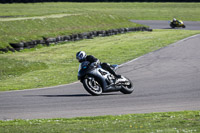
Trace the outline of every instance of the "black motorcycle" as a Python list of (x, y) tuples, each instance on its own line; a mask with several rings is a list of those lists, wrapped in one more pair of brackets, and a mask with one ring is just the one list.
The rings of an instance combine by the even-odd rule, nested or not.
[[(86, 61), (85, 61), (80, 64), (78, 72), (78, 78), (82, 83), (86, 91), (92, 95), (96, 96), (106, 92), (110, 92), (119, 91), (123, 93), (124, 94), (131, 94), (134, 90), (134, 88), (131, 81), (127, 78), (123, 76), (120, 77), (122, 78), (116, 78), (111, 74), (107, 71), (101, 68), (101, 66), (93, 63), (91, 64), (90, 62)], [(118, 65), (111, 65), (111, 68), (115, 71), (118, 67)]]

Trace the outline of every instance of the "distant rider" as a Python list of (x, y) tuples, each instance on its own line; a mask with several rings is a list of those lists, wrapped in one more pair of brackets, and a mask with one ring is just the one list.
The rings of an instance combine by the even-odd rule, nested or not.
[(101, 66), (103, 69), (108, 71), (112, 74), (117, 78), (121, 78), (121, 75), (118, 75), (111, 69), (109, 64), (107, 63), (102, 63), (99, 61), (100, 60), (91, 55), (85, 55), (87, 54), (83, 51), (80, 51), (76, 53), (76, 59), (81, 63), (84, 61), (89, 61), (91, 65), (92, 63), (97, 65), (99, 65), (97, 64), (101, 65)]
[(175, 18), (173, 18), (172, 23), (175, 25), (179, 23), (179, 21)]

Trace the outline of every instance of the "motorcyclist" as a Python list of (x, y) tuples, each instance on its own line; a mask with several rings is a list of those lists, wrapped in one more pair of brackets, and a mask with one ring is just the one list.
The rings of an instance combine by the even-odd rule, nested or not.
[(173, 18), (172, 23), (175, 25), (179, 23), (179, 21), (175, 18)]
[(91, 55), (87, 55), (84, 51), (80, 51), (76, 53), (76, 59), (81, 63), (84, 61), (88, 61), (92, 64), (94, 64), (99, 65), (97, 64), (101, 65), (101, 67), (105, 70), (106, 70), (112, 74), (117, 78), (121, 78), (121, 75), (116, 74), (110, 67), (111, 66), (107, 63), (102, 63), (99, 61), (100, 60)]

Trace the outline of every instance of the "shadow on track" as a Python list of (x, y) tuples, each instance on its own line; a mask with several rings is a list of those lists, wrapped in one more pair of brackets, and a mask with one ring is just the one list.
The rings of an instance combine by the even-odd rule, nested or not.
[(168, 27), (170, 28), (160, 28), (163, 29), (176, 29), (174, 28)]
[[(69, 94), (69, 95), (25, 95), (24, 97), (89, 97), (92, 96), (92, 95), (89, 94)], [(101, 94), (100, 96), (119, 95), (115, 93), (115, 94)], [(94, 96), (95, 97), (95, 96)], [(98, 96), (99, 97), (99, 96)]]
[(26, 95), (23, 97), (87, 97), (92, 95), (86, 94), (71, 94), (69, 95)]

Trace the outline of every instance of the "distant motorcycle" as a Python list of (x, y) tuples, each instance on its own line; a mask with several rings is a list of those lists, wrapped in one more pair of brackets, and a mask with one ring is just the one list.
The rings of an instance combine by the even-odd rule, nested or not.
[[(128, 78), (121, 76), (121, 78), (117, 79), (111, 74), (107, 71), (101, 68), (101, 66), (99, 65), (90, 64), (88, 61), (83, 61), (79, 66), (78, 74), (78, 78), (82, 83), (86, 91), (92, 95), (96, 96), (106, 92), (110, 92), (119, 91), (123, 93), (124, 94), (131, 94), (134, 90), (134, 88), (131, 81)], [(118, 65), (113, 65), (110, 67), (114, 70), (118, 69)]]
[(182, 22), (184, 21), (178, 20), (175, 22), (171, 21), (170, 24), (171, 29), (172, 28), (179, 27), (186, 28), (185, 24)]

